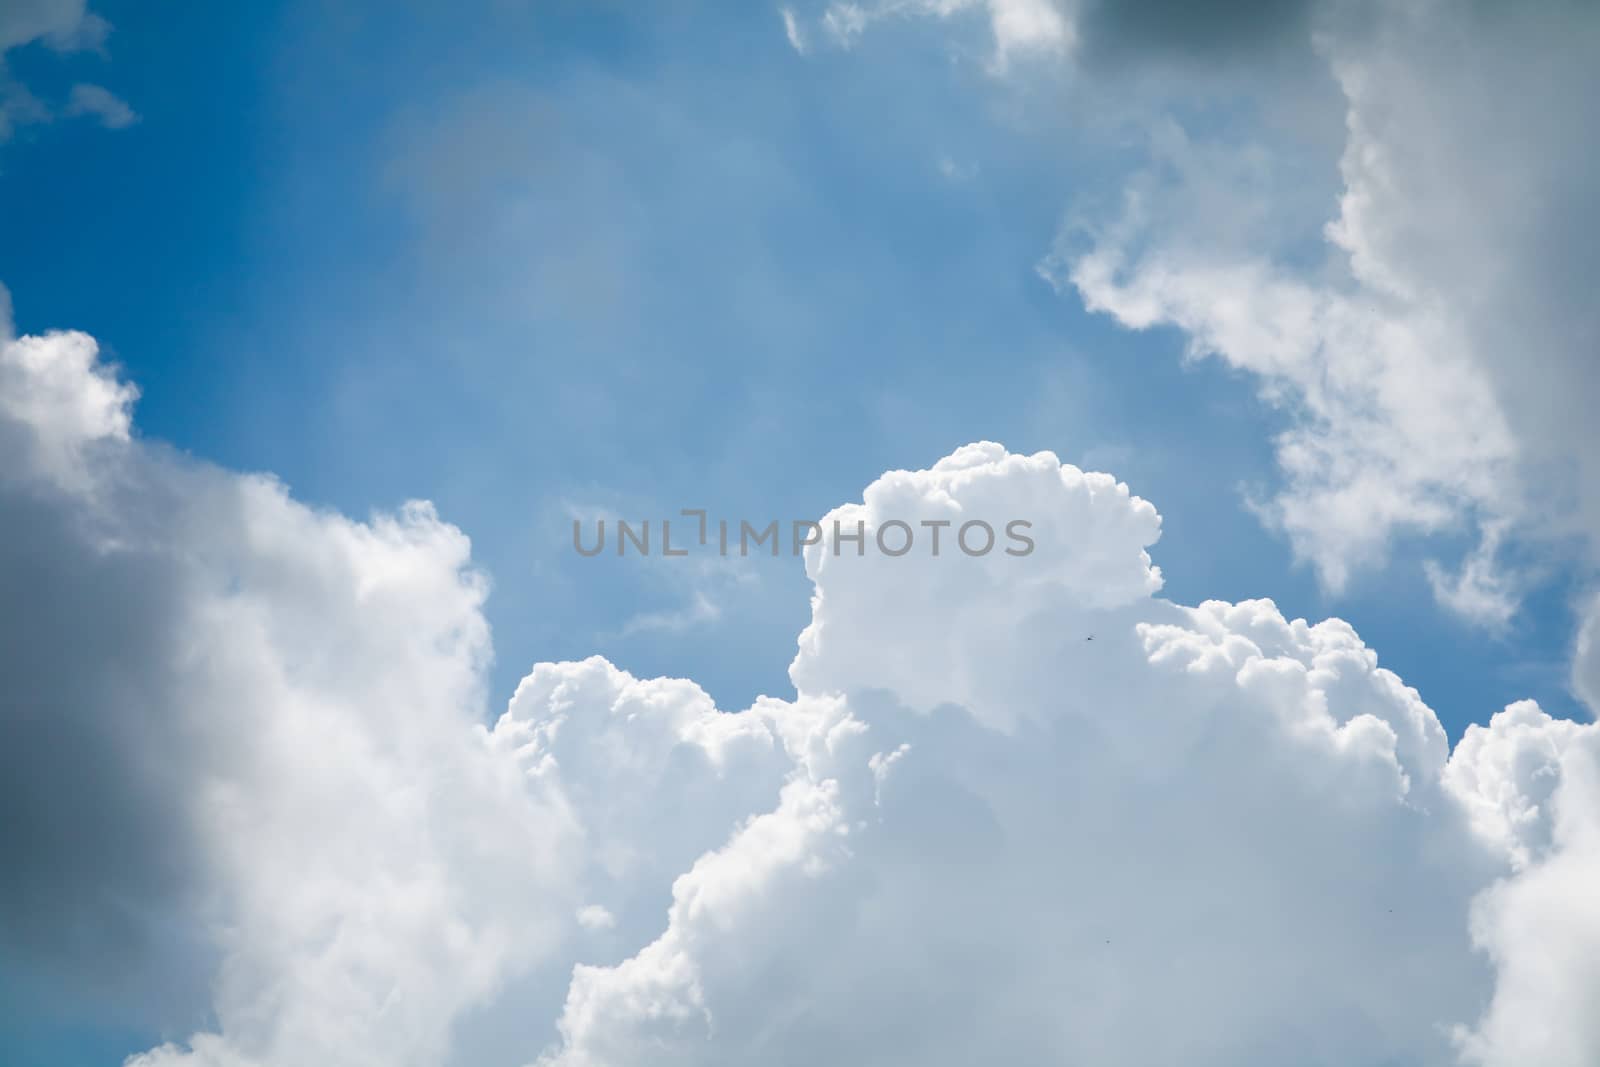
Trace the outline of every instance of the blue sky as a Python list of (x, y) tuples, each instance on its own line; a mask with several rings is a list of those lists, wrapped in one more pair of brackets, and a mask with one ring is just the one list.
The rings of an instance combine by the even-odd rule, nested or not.
[[(1563, 707), (1571, 611), (1559, 591), (1540, 597), (1505, 635), (1487, 635), (1435, 608), (1411, 548), (1334, 598), (1245, 507), (1245, 492), (1275, 479), (1270, 442), (1281, 417), (1256, 399), (1254, 381), (1207, 361), (1184, 364), (1176, 330), (1129, 331), (1051, 288), (1036, 272), (1067, 212), (1104, 189), (1108, 164), (1053, 127), (1050, 88), (1000, 85), (973, 59), (954, 61), (937, 26), (820, 58), (796, 55), (775, 11), (756, 5), (697, 5), (649, 15), (606, 5), (507, 6), (464, 20), (421, 6), (399, 12), (289, 5), (160, 13), (108, 4), (109, 59), (19, 49), (13, 69), (44, 87), (93, 74), (132, 102), (142, 121), (125, 131), (61, 122), (5, 146), (0, 266), (23, 330), (70, 326), (94, 334), (140, 387), (143, 432), (223, 465), (276, 472), (301, 498), (359, 514), (423, 496), (468, 533), (494, 582), (497, 702), (532, 661), (601, 652), (639, 673), (695, 676), (727, 707), (790, 690), (783, 674), (805, 616), (804, 575), (795, 559), (751, 568), (755, 581), (573, 560), (563, 506), (574, 502), (644, 519), (696, 505), (754, 519), (818, 516), (886, 468), (923, 466), (967, 440), (991, 439), (1112, 472), (1161, 509), (1167, 533), (1155, 556), (1176, 598), (1272, 596), (1288, 615), (1346, 617), (1456, 730), (1523, 695)], [(634, 614), (682, 611), (699, 583), (722, 612), (682, 633), (618, 634)]]
[[(1472, 507), (1425, 536), (1402, 528), (1383, 540), (1385, 557), (1333, 592), (1253, 506), (1285, 489), (1274, 442), (1302, 418), (1298, 402), (1263, 399), (1263, 379), (1217, 356), (1190, 358), (1191, 334), (1171, 319), (1137, 330), (1045, 276), (1079, 220), (1113, 214), (1147, 153), (1104, 102), (1125, 92), (1130, 111), (1191, 75), (1204, 91), (1173, 112), (1196, 143), (1265, 124), (1264, 144), (1303, 137), (1307, 180), (1282, 194), (1314, 227), (1281, 239), (1283, 261), (1314, 263), (1341, 189), (1339, 112), (1297, 124), (1330, 89), (1324, 77), (1265, 108), (1232, 83), (1233, 67), (1142, 73), (1110, 53), (1101, 96), (1041, 65), (997, 70), (982, 12), (889, 20), (845, 46), (827, 46), (811, 10), (804, 53), (787, 40), (779, 9), (765, 4), (395, 4), (139, 5), (110, 0), (92, 6), (113, 27), (102, 52), (61, 53), (36, 40), (3, 53), (9, 76), (46, 101), (90, 81), (126, 100), (139, 121), (115, 130), (81, 117), (19, 126), (0, 146), (0, 281), (11, 293), (17, 334), (82, 329), (139, 389), (138, 433), (230, 470), (272, 472), (303, 502), (358, 517), (425, 498), (472, 539), (474, 561), (493, 581), (486, 615), (495, 635), (485, 718), (493, 720), (531, 664), (601, 655), (637, 676), (692, 677), (729, 711), (763, 694), (794, 697), (786, 671), (811, 612), (802, 561), (585, 560), (569, 548), (574, 513), (657, 519), (694, 506), (737, 520), (817, 518), (890, 469), (923, 469), (967, 442), (989, 440), (1114, 474), (1161, 511), (1164, 537), (1151, 551), (1176, 602), (1271, 597), (1288, 618), (1340, 616), (1435, 710), (1451, 739), (1523, 697), (1560, 717), (1587, 718), (1568, 686), (1584, 564), (1529, 537), (1504, 551), (1521, 569), (1520, 606), (1505, 628), (1486, 627), (1439, 604), (1423, 561), (1460, 565), (1479, 539)], [(150, 1027), (169, 1008), (84, 993), (70, 976), (0, 970), (0, 1058), (19, 1067), (108, 1063), (173, 1035)]]

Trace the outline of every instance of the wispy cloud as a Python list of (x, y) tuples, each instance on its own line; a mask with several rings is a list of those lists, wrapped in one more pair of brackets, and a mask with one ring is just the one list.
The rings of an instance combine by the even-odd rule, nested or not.
[(72, 88), (64, 114), (68, 117), (88, 116), (96, 119), (107, 129), (122, 129), (139, 122), (139, 116), (127, 103), (105, 88), (90, 84), (77, 84)]

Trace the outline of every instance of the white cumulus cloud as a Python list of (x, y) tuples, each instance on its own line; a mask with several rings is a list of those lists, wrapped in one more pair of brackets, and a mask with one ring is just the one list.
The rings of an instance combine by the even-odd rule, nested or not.
[[(492, 726), (484, 715), (488, 634), (466, 538), (422, 503), (362, 523), (302, 506), (269, 477), (233, 474), (176, 455), (132, 431), (133, 394), (82, 335), (50, 334), (0, 346), (4, 605), (6, 810), (38, 813), (7, 831), (0, 930), (15, 958), (40, 959), (110, 944), (113, 920), (146, 937), (121, 965), (156, 981), (160, 931), (183, 930), (212, 948), (210, 1017), (191, 1036), (132, 1057), (132, 1067), (505, 1063), (568, 1067), (849, 1063), (957, 1065), (985, 1062), (1591, 1065), (1600, 1053), (1591, 1007), (1600, 993), (1598, 730), (1518, 703), (1451, 748), (1431, 709), (1343, 622), (1287, 619), (1269, 601), (1184, 605), (1160, 598), (1159, 513), (1113, 477), (981, 442), (917, 471), (888, 472), (825, 519), (874, 533), (893, 520), (951, 521), (939, 557), (921, 536), (905, 556), (812, 546), (813, 613), (790, 672), (799, 695), (728, 713), (689, 680), (634, 678), (601, 659), (535, 666)], [(967, 555), (947, 540), (963, 522), (1029, 520), (1032, 553)]]

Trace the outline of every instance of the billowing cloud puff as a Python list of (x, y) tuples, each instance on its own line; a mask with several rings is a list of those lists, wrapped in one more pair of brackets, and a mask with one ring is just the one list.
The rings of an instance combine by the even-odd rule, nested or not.
[(1464, 1062), (1488, 1067), (1531, 1063), (1575, 1065), (1593, 1062), (1600, 1053), (1600, 1025), (1591, 1009), (1600, 988), (1600, 897), (1592, 890), (1600, 881), (1600, 728), (1552, 719), (1527, 701), (1496, 715), (1488, 727), (1469, 726), (1448, 771), (1464, 787), (1457, 792), (1488, 826), (1488, 837), (1509, 850), (1516, 875), (1503, 877), (1475, 899), (1472, 920), (1473, 940), (1496, 964), (1497, 979), (1492, 1002), (1478, 1026), (1456, 1032)]
[(1597, 729), (1516, 704), (1450, 748), (1431, 710), (1341, 621), (1288, 620), (1268, 601), (1185, 606), (1158, 598), (1157, 511), (1109, 476), (979, 443), (918, 472), (889, 472), (830, 517), (873, 533), (892, 521), (1031, 521), (1032, 553), (971, 555), (919, 538), (903, 557), (811, 547), (814, 611), (791, 671), (799, 696), (726, 713), (690, 681), (635, 679), (602, 660), (535, 666), (497, 722), (485, 726), (483, 580), (470, 569), (467, 540), (420, 503), (362, 524), (300, 506), (272, 479), (222, 472), (141, 439), (131, 425), (132, 394), (81, 335), (51, 334), (0, 347), (0, 496), (8, 690), (1, 720), (8, 862), (0, 871), (0, 931), (12, 960), (71, 961), (152, 981), (176, 939), (206, 947), (184, 959), (210, 976), (211, 1008), (192, 1036), (131, 1057), (133, 1067), (500, 1063), (564, 1067), (850, 1063), (961, 1065), (979, 1062), (1591, 1065), (1600, 1053), (1591, 1007), (1600, 993), (1600, 793)]
[[(1046, 454), (1024, 457), (976, 444), (923, 472), (891, 472), (827, 519), (874, 528), (904, 516), (1034, 516), (1038, 550), (1027, 558), (933, 556), (931, 544), (897, 559), (854, 554), (853, 543), (809, 550), (815, 613), (792, 671), (800, 699), (743, 713), (788, 722), (795, 769), (771, 810), (758, 815), (676, 881), (665, 932), (623, 963), (576, 969), (557, 1045), (541, 1065), (885, 1062), (1455, 1063), (1466, 1055), (1512, 1064), (1474, 1024), (1480, 1005), (1497, 991), (1494, 954), (1537, 961), (1538, 944), (1499, 939), (1486, 925), (1497, 876), (1515, 886), (1560, 768), (1528, 769), (1521, 724), (1538, 710), (1522, 705), (1469, 736), (1459, 767), (1433, 714), (1342, 622), (1288, 621), (1267, 601), (1185, 607), (1150, 598), (1159, 581), (1145, 552), (1159, 528), (1154, 509), (1105, 475), (1086, 475)], [(1511, 1009), (1522, 1034), (1534, 1018), (1557, 1034), (1569, 1024), (1525, 1002)], [(1583, 974), (1575, 959), (1558, 980)], [(1561, 723), (1575, 737), (1593, 728)]]
[(0, 351), (0, 507), (7, 529), (0, 543), (6, 688), (0, 749), (6, 863), (0, 869), (0, 934), (8, 953), (138, 984), (185, 960), (173, 936), (206, 944), (218, 959), (212, 1008), (221, 1033), (195, 1037), (192, 1054), (158, 1049), (139, 1063), (438, 1063), (455, 1015), (558, 940), (580, 902), (571, 879), (579, 834), (557, 799), (530, 788), (514, 764), (499, 757), (481, 728), (483, 668), (489, 654), (483, 579), (468, 568), (468, 540), (420, 503), (363, 524), (300, 506), (271, 478), (233, 475), (177, 456), (130, 433), (131, 388), (118, 382), (83, 334), (6, 339)]
[[(801, 635), (790, 677), (802, 693), (883, 687), (916, 708), (959, 703), (992, 725), (1009, 726), (1018, 716), (1049, 717), (1055, 705), (1041, 707), (1027, 678), (1026, 656), (1059, 656), (1062, 646), (1093, 633), (1092, 619), (1146, 601), (1162, 582), (1145, 549), (1160, 536), (1157, 510), (1106, 474), (1080, 472), (1045, 452), (1032, 457), (1008, 455), (1001, 446), (987, 442), (962, 448), (925, 472), (889, 472), (866, 489), (863, 504), (840, 507), (821, 519), (825, 541), (807, 548), (806, 564), (816, 589), (812, 622)], [(852, 537), (860, 528), (864, 542), (834, 541), (835, 532)]]

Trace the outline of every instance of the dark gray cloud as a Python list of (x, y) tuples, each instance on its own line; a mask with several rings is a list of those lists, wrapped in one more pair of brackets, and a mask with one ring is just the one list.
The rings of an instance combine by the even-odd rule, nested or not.
[(1092, 62), (1113, 63), (1135, 61), (1152, 55), (1203, 61), (1229, 61), (1283, 48), (1299, 48), (1308, 43), (1315, 3), (1311, 0), (1094, 0), (1079, 14), (1077, 26), (1085, 57)]
[(0, 648), (4, 649), (4, 685), (0, 692), (0, 926), (0, 944), (8, 957), (49, 961), (51, 968), (112, 984), (134, 974), (164, 950), (161, 933), (195, 880), (196, 859), (184, 803), (194, 748), (172, 711), (178, 702), (172, 666), (182, 653), (178, 637), (187, 581), (180, 563), (160, 552), (96, 541), (93, 516), (80, 499), (0, 478)]

